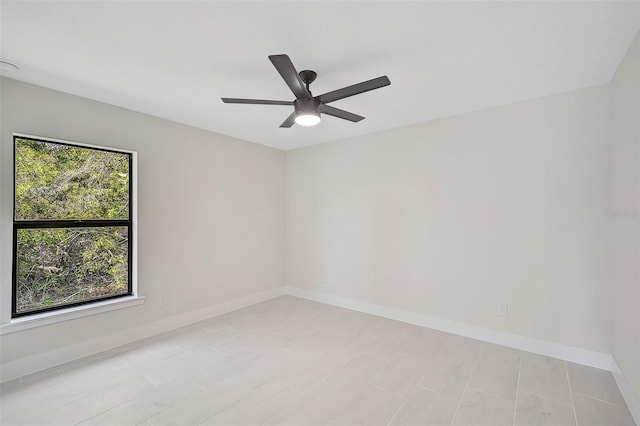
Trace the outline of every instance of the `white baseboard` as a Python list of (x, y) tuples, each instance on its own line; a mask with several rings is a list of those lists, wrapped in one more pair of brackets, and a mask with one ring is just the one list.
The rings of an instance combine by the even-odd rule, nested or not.
[(0, 383), (12, 380), (66, 363), (158, 334), (182, 327), (213, 317), (278, 297), (283, 294), (283, 287), (277, 287), (204, 308), (139, 326), (114, 334), (80, 342), (75, 344), (59, 348), (21, 359), (0, 364)]
[(442, 331), (504, 346), (526, 351), (559, 359), (610, 371), (612, 367), (612, 355), (552, 342), (516, 335), (487, 328), (430, 316), (424, 314), (387, 307), (357, 300), (293, 287), (284, 287), (284, 293), (289, 295), (337, 306), (370, 314)]
[(624, 398), (628, 408), (632, 415), (637, 425), (640, 425), (640, 395), (635, 391), (622, 372), (614, 357), (612, 357), (612, 372), (617, 383)]

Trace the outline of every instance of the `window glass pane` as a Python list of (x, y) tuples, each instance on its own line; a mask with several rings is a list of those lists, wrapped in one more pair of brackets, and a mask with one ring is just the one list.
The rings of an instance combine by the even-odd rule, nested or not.
[(41, 141), (16, 138), (16, 161), (15, 216), (16, 220), (122, 219), (127, 220), (129, 215), (129, 154), (123, 153), (111, 152), (88, 148)]
[(126, 294), (128, 290), (128, 229), (125, 225), (112, 227), (23, 229), (17, 229), (16, 314), (116, 295)]

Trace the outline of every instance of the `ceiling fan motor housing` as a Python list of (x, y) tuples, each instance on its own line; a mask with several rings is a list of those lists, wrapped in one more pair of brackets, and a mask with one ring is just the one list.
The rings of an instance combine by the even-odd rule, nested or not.
[(315, 115), (319, 116), (320, 112), (319, 113), (320, 105), (320, 100), (315, 98), (306, 99), (296, 99), (294, 102), (294, 108), (296, 116), (305, 115)]

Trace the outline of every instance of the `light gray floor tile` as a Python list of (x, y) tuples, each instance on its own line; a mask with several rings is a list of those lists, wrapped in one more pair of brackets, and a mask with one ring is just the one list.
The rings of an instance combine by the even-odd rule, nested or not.
[(300, 404), (289, 407), (281, 411), (265, 423), (267, 425), (287, 425), (296, 426), (305, 425), (309, 426), (314, 425), (323, 425), (335, 414), (354, 397), (354, 394), (342, 390), (336, 389), (322, 383), (320, 383), (313, 391), (308, 393), (306, 397), (301, 400)]
[(467, 389), (460, 403), (452, 422), (452, 426), (510, 426), (513, 424), (514, 412), (514, 402), (506, 401), (476, 390), (471, 389)]
[(522, 390), (563, 404), (572, 405), (566, 369), (564, 361), (559, 360), (535, 354), (524, 352), (522, 358), (519, 385)]
[(3, 390), (0, 402), (0, 425), (24, 425), (35, 424), (37, 418), (44, 419), (50, 413), (60, 407), (69, 404), (95, 390), (97, 386), (92, 387), (87, 385), (81, 386), (44, 380), (31, 382)]
[(636, 426), (635, 422), (630, 413), (627, 407), (617, 405), (583, 396), (578, 394), (574, 394), (574, 403), (578, 426)]
[(321, 329), (304, 329), (306, 330), (292, 332), (282, 343), (284, 348), (295, 353), (308, 353), (312, 354), (322, 352), (326, 352), (327, 349), (335, 346), (340, 338), (329, 330)]
[(80, 398), (66, 405), (61, 406), (51, 412), (43, 413), (33, 424), (74, 425), (86, 419), (93, 417), (97, 413), (101, 413), (118, 406), (144, 393), (150, 392), (157, 389), (141, 376), (127, 377), (121, 376), (114, 379), (103, 382), (99, 389)]
[(401, 353), (427, 360), (433, 359), (443, 346), (449, 334), (434, 330), (423, 328), (417, 328), (410, 336), (410, 338), (405, 346), (401, 351)]
[(400, 327), (394, 327), (396, 331), (390, 331), (377, 335), (373, 342), (362, 351), (369, 355), (388, 361), (395, 357), (408, 343), (411, 337), (409, 331)]
[(134, 367), (133, 370), (141, 374), (156, 386), (160, 386), (186, 376), (208, 366), (215, 368), (235, 360), (218, 351), (209, 350), (209, 356), (202, 354), (196, 356), (181, 351), (174, 355)]
[(476, 364), (476, 359), (452, 358), (436, 358), (428, 363), (424, 374), (418, 383), (420, 386), (446, 395), (458, 399), (462, 396)]
[(244, 398), (226, 408), (202, 424), (205, 425), (236, 425), (240, 426), (245, 425), (261, 425), (285, 408), (298, 405), (302, 396), (301, 393), (289, 387), (282, 382), (275, 380), (267, 383), (259, 387)]
[(95, 383), (104, 379), (108, 379), (123, 372), (127, 371), (130, 367), (126, 360), (113, 355), (110, 351), (104, 353), (95, 355), (86, 359), (79, 360), (73, 367), (66, 366), (61, 372), (63, 378), (66, 383), (75, 384), (79, 385), (84, 383), (91, 382)]
[(343, 337), (354, 336), (358, 336), (362, 334), (370, 334), (366, 331), (371, 328), (376, 321), (378, 317), (354, 311), (349, 311), (348, 315), (347, 315), (336, 322), (332, 328), (335, 333)]
[(315, 387), (325, 378), (338, 372), (349, 360), (324, 352), (316, 353), (302, 353), (292, 354), (290, 363), (287, 368), (276, 377), (299, 391), (307, 391)]
[(520, 351), (500, 346), (488, 344), (481, 354), (476, 367), (469, 382), (469, 386), (503, 399), (515, 401), (520, 367)]
[(371, 386), (368, 386), (363, 389), (353, 398), (335, 415), (325, 424), (330, 425), (342, 425), (346, 426), (359, 425), (383, 426), (388, 424), (394, 415), (404, 402), (404, 399), (396, 396), (388, 392)]
[(573, 407), (568, 405), (561, 404), (523, 391), (518, 393), (518, 399), (516, 407), (515, 426), (575, 426), (576, 424)]
[(160, 425), (174, 425), (178, 426), (193, 425), (198, 425), (209, 419), (227, 407), (246, 397), (250, 392), (250, 390), (237, 385), (232, 382), (224, 382), (215, 387), (210, 388), (196, 393), (178, 403), (173, 405), (147, 420), (148, 423), (155, 426)]
[(336, 372), (325, 379), (324, 382), (336, 388), (351, 392), (360, 390), (376, 375), (385, 368), (387, 363), (383, 361), (368, 355), (360, 355), (353, 359)]
[(193, 352), (207, 347), (214, 346), (232, 337), (241, 334), (238, 331), (225, 325), (222, 325), (218, 327), (211, 327), (207, 328), (203, 327), (198, 327), (204, 330), (204, 334), (198, 338), (182, 342), (175, 346), (187, 352)]
[[(50, 369), (0, 386), (0, 424), (9, 426), (51, 424), (87, 426), (140, 424), (144, 425), (257, 424), (313, 425), (329, 423), (338, 424), (449, 425), (453, 419), (454, 424), (502, 424), (573, 425), (574, 407), (578, 426), (601, 425), (633, 425), (631, 416), (610, 373), (412, 325), (288, 296), (284, 296)], [(520, 383), (514, 396), (514, 383)]]
[(436, 355), (439, 358), (450, 358), (474, 360), (478, 358), (485, 344), (477, 340), (471, 339), (466, 337), (449, 334), (446, 339), (443, 345)]
[(202, 387), (198, 385), (193, 381), (187, 378), (181, 378), (160, 387), (141, 394), (91, 419), (91, 425), (135, 425), (144, 422), (172, 405), (176, 404), (193, 394), (202, 391)]
[(377, 338), (377, 336), (366, 333), (362, 333), (358, 334), (344, 336), (336, 334), (330, 341), (331, 345), (326, 348), (326, 351), (332, 354), (345, 358), (352, 358), (360, 354), (364, 353), (365, 350), (370, 347)]
[(382, 371), (371, 379), (369, 383), (374, 386), (388, 391), (392, 393), (406, 398), (414, 394), (419, 390), (417, 386), (419, 380), (425, 372), (427, 365), (425, 361), (403, 354), (397, 354)]
[(625, 406), (625, 401), (619, 389), (611, 372), (577, 364), (571, 363), (567, 363), (567, 367), (571, 388), (573, 392), (605, 401)]
[(395, 426), (406, 425), (437, 426), (450, 425), (458, 404), (458, 400), (425, 389), (413, 395), (399, 410), (389, 425)]
[(258, 353), (252, 353), (245, 356), (230, 357), (222, 358), (215, 362), (211, 363), (209, 367), (193, 368), (186, 370), (186, 375), (190, 377), (205, 388), (215, 387), (221, 382), (226, 380), (241, 379), (244, 374), (264, 359), (264, 356)]
[(112, 350), (114, 356), (124, 360), (127, 365), (132, 368), (148, 366), (151, 363), (155, 363), (167, 358), (185, 353), (184, 351), (175, 346), (166, 346), (163, 350), (151, 351), (140, 342), (134, 345), (127, 345), (124, 347), (116, 348)]
[(375, 317), (374, 321), (371, 322), (367, 328), (367, 332), (374, 335), (378, 336), (386, 334), (402, 334), (409, 335), (416, 332), (415, 331), (422, 328), (417, 326), (401, 322), (380, 317)]
[(23, 383), (18, 379), (8, 384), (4, 382), (0, 396), (1, 406), (0, 415), (6, 415), (7, 413), (24, 411), (31, 412), (45, 406), (46, 410), (67, 403), (84, 396), (85, 392), (93, 388), (88, 384), (81, 386), (69, 384), (63, 381), (61, 376), (57, 377), (49, 375), (36, 380)]

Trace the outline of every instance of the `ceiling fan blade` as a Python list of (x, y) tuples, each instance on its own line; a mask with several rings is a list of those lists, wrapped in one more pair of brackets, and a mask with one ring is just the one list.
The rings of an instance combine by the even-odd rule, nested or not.
[(350, 121), (354, 122), (358, 122), (364, 119), (365, 117), (340, 109), (328, 105), (320, 104), (320, 112), (329, 115), (344, 119)]
[(295, 112), (290, 115), (289, 115), (280, 126), (282, 128), (288, 128), (292, 127), (295, 122)]
[(232, 98), (221, 98), (224, 103), (248, 104), (252, 104), (275, 105), (289, 105), (287, 106), (294, 105), (292, 101), (265, 100), (252, 99)]
[(383, 76), (370, 80), (346, 87), (317, 96), (321, 103), (328, 103), (358, 94), (390, 85), (390, 81), (387, 76)]
[(303, 98), (311, 98), (311, 94), (307, 89), (304, 83), (300, 77), (288, 55), (284, 54), (278, 55), (270, 55), (269, 58), (284, 80), (294, 94), (298, 99)]

